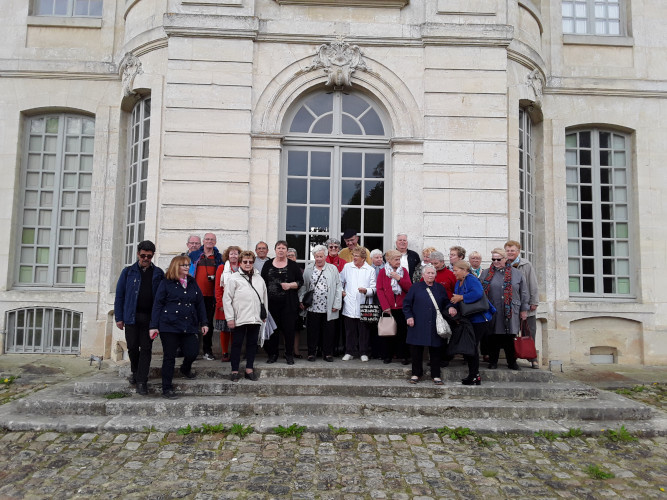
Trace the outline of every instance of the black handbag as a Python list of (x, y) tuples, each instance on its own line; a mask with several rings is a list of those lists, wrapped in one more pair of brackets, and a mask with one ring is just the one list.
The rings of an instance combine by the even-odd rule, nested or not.
[(470, 321), (464, 318), (460, 318), (452, 329), (452, 335), (447, 348), (447, 355), (452, 356), (459, 354), (466, 356), (474, 356), (478, 355), (477, 344), (472, 324)]
[(370, 298), (371, 302), (368, 302), (369, 298), (367, 296), (365, 303), (360, 304), (360, 321), (365, 323), (374, 324), (378, 323), (381, 314), (381, 310), (379, 305), (374, 303), (372, 298)]
[(489, 302), (485, 293), (483, 293), (482, 297), (478, 300), (472, 303), (464, 303), (463, 301), (459, 302), (460, 307), (460, 311), (463, 316), (468, 316), (488, 311), (489, 307)]

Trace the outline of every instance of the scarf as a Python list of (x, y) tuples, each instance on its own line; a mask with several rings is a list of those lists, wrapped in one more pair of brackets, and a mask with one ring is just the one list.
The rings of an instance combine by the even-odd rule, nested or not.
[(181, 285), (184, 289), (187, 289), (187, 285), (188, 281), (187, 278), (179, 278), (179, 281)]
[[(399, 266), (397, 270), (394, 270), (392, 266), (388, 263), (385, 263), (384, 267), (387, 277), (389, 277), (391, 272), (396, 272), (402, 279), (403, 275), (403, 267)], [(400, 295), (402, 292), (399, 282), (395, 278), (391, 278), (391, 285), (394, 295)]]
[[(506, 267), (500, 271), (504, 272), (503, 287), (503, 298), (505, 330), (509, 333), (509, 325), (512, 315), (512, 286), (511, 282), (512, 276), (512, 267)], [(492, 265), (489, 268), (486, 278), (482, 283), (484, 291), (488, 296), (488, 288), (494, 276), (497, 269)]]
[(475, 269), (471, 267), (470, 270), (470, 272), (476, 276), (478, 279), (481, 275), (481, 271), (482, 271), (481, 267), (477, 269)]

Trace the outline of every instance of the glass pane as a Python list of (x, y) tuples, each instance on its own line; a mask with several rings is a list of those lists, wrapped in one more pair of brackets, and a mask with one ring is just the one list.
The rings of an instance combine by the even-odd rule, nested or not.
[(343, 94), (342, 100), (342, 104), (343, 112), (348, 113), (353, 116), (357, 117), (367, 109), (369, 105), (366, 101), (359, 97), (354, 95), (347, 94)]
[(319, 152), (315, 151), (311, 153), (311, 176), (320, 177), (329, 177), (330, 175), (331, 154), (328, 152)]
[(46, 267), (36, 267), (35, 270), (35, 275), (34, 282), (37, 283), (46, 283), (48, 279), (48, 268)]
[(574, 32), (574, 24), (573, 20), (569, 19), (563, 19), (562, 23), (562, 27), (563, 33), (569, 34)]
[(324, 114), (333, 110), (333, 93), (320, 93), (307, 100), (306, 104), (318, 117)]
[[(343, 180), (341, 183), (341, 205), (361, 205), (361, 188), (362, 182), (354, 180)], [(349, 227), (353, 227), (357, 228), (360, 226), (341, 226), (346, 228)]]
[(52, 116), (54, 117), (48, 117), (46, 120), (46, 133), (54, 134), (58, 134), (59, 122), (59, 117)]
[(45, 128), (45, 119), (43, 118), (39, 118), (37, 119), (32, 119), (30, 122), (30, 132), (33, 133), (43, 133)]
[(31, 283), (32, 281), (32, 267), (28, 266), (20, 266), (19, 273), (19, 282), (22, 283)]
[(65, 145), (65, 151), (68, 152), (75, 152), (75, 153), (79, 152), (80, 138), (78, 137), (67, 137)]
[(384, 135), (384, 129), (381, 121), (378, 115), (375, 111), (371, 109), (363, 116), (359, 119), (361, 123), (365, 130), (365, 134), (370, 135)]
[(84, 210), (82, 210), (77, 212), (76, 219), (76, 225), (79, 227), (88, 227), (89, 223), (89, 212)]
[(614, 183), (620, 185), (625, 185), (626, 183), (626, 171), (623, 169), (615, 169), (614, 172)]
[(365, 183), (365, 205), (384, 206), (384, 181), (368, 181), (368, 179)]
[(310, 210), (309, 231), (328, 232), (329, 228), (329, 207), (311, 207)]
[(567, 196), (567, 200), (570, 201), (577, 201), (578, 199), (578, 188), (575, 186), (568, 186), (566, 189)]
[(25, 194), (24, 206), (29, 207), (33, 207), (38, 205), (38, 193), (35, 191), (26, 191)]
[(385, 248), (383, 239), (384, 240), (382, 236), (371, 236), (365, 235), (362, 244), (370, 250), (377, 249), (381, 249)]
[(622, 294), (630, 294), (630, 279), (628, 278), (618, 278), (617, 281), (617, 293)]
[(567, 227), (567, 231), (568, 237), (578, 237), (579, 235), (579, 224), (576, 222), (568, 222)]
[(626, 165), (626, 156), (625, 152), (614, 152), (613, 157), (613, 166), (618, 167), (625, 167)]
[(306, 206), (288, 206), (286, 216), (286, 231), (306, 231)]
[(330, 181), (328, 180), (314, 179), (310, 181), (310, 204), (329, 204), (330, 200)]
[(569, 280), (569, 291), (575, 293), (581, 292), (580, 291), (580, 279), (577, 277), (570, 277)]
[(566, 165), (568, 166), (572, 166), (577, 165), (577, 156), (576, 151), (573, 151), (569, 150), (567, 151), (566, 152)]
[(71, 263), (72, 253), (72, 249), (66, 248), (61, 248), (58, 252), (58, 264), (69, 264)]
[(629, 244), (626, 242), (622, 241), (615, 243), (615, 247), (616, 251), (615, 255), (619, 257), (629, 257)]
[(383, 233), (383, 217), (384, 211), (381, 209), (365, 209), (364, 212), (364, 224), (363, 229), (365, 233)]
[(87, 245), (88, 241), (88, 230), (84, 229), (80, 229), (75, 231), (75, 244), (80, 246), (83, 245)]
[(74, 250), (74, 258), (73, 262), (74, 264), (78, 264), (85, 265), (87, 262), (87, 250), (84, 248), (78, 248)]
[(317, 134), (331, 134), (333, 131), (333, 114), (327, 114), (318, 120), (314, 125), (312, 129), (312, 133)]
[(627, 238), (628, 236), (628, 224), (626, 223), (617, 223), (616, 226), (616, 234), (617, 238)]
[(591, 151), (589, 150), (580, 150), (579, 159), (579, 165), (591, 166)]
[(616, 261), (617, 273), (618, 274), (622, 276), (626, 276), (629, 275), (630, 271), (629, 266), (629, 260), (620, 259)]
[(577, 20), (576, 22), (575, 20), (575, 33), (579, 34), (583, 34), (586, 33), (586, 29), (587, 25), (586, 21)]
[(361, 208), (342, 208), (341, 211), (341, 228), (356, 228), (361, 231)]
[(307, 179), (290, 178), (288, 179), (287, 194), (287, 203), (307, 203)]
[(22, 232), (22, 244), (34, 244), (35, 242), (35, 229), (29, 228), (24, 228)]
[(84, 190), (90, 190), (92, 183), (92, 174), (83, 174), (83, 173), (79, 175), (79, 183), (78, 188)]
[(313, 115), (303, 106), (296, 114), (293, 120), (290, 128), (290, 132), (299, 133), (307, 133), (310, 129), (310, 127), (314, 119)]
[(563, 1), (561, 8), (561, 13), (563, 17), (572, 17), (573, 15), (573, 5), (570, 3), (565, 2), (567, 1)]
[(362, 177), (362, 153), (343, 153), (342, 164), (342, 177)]
[[(88, 135), (94, 135), (94, 124), (95, 124), (94, 120), (84, 118), (83, 121), (83, 134)], [(101, 4), (101, 0), (99, 3)]]
[(77, 284), (85, 284), (86, 273), (86, 269), (81, 267), (78, 267), (73, 269), (72, 283)]
[(67, 134), (72, 135), (80, 135), (82, 130), (82, 119), (78, 117), (67, 117), (67, 124), (66, 128)]
[(32, 247), (24, 247), (26, 248), (21, 248), (20, 255), (20, 262), (25, 263), (33, 263), (35, 260), (35, 249)]
[(305, 256), (306, 246), (306, 234), (299, 235), (291, 234), (287, 234), (285, 239), (288, 243), (288, 247), (297, 249), (297, 255), (301, 256)]
[(573, 219), (577, 219), (579, 216), (579, 210), (578, 205), (574, 204), (568, 204), (567, 207), (567, 216), (569, 220)]
[[(94, 139), (91, 137), (83, 137), (81, 140), (81, 152), (88, 153), (93, 153), (94, 149)], [(149, 149), (145, 148), (145, 153), (147, 153)]]
[(366, 154), (365, 171), (365, 178), (384, 178), (384, 162), (385, 154)]
[(579, 274), (580, 272), (580, 264), (578, 259), (568, 259), (568, 265), (569, 273), (572, 274)]
[(57, 141), (56, 137), (45, 137), (44, 142), (44, 151), (47, 152), (56, 152), (57, 148)]
[(36, 261), (36, 263), (41, 264), (48, 264), (49, 262), (49, 248), (37, 248)]
[(348, 116), (346, 115), (342, 115), (342, 121), (341, 128), (343, 134), (354, 135), (363, 135), (363, 131), (357, 122)]
[(41, 150), (42, 148), (42, 137), (40, 136), (31, 136), (29, 139), (29, 146), (28, 144), (29, 151), (34, 151), (36, 152)]
[(625, 149), (625, 137), (623, 136), (618, 135), (614, 134), (613, 139), (613, 145), (614, 149)]
[(616, 202), (619, 203), (623, 203), (627, 201), (627, 188), (623, 187), (616, 187), (614, 190), (614, 197)]
[(37, 211), (35, 210), (24, 210), (23, 219), (23, 224), (26, 225), (35, 225), (37, 221)]
[(572, 256), (576, 256), (580, 255), (579, 252), (579, 244), (577, 240), (569, 240), (568, 243), (568, 255)]

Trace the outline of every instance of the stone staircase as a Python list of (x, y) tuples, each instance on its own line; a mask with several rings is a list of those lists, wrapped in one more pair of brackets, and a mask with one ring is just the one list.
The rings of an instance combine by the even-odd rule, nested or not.
[[(330, 363), (299, 360), (292, 367), (280, 362), (268, 366), (261, 357), (255, 365), (260, 380), (254, 382), (243, 379), (236, 383), (229, 381), (230, 364), (211, 361), (196, 361), (196, 379), (174, 378), (178, 400), (167, 400), (161, 397), (160, 358), (154, 358), (149, 381), (149, 396), (138, 396), (127, 382), (128, 367), (105, 371), (86, 378), (52, 387), (0, 407), (3, 426), (11, 430), (53, 430), (83, 432), (134, 432), (152, 429), (170, 432), (189, 425), (241, 423), (264, 433), (279, 425), (303, 424), (311, 431), (328, 431), (330, 425), (356, 432), (419, 432), (444, 427), (467, 427), (480, 433), (532, 433), (539, 430), (562, 432), (575, 427), (589, 434), (625, 425), (628, 430), (648, 435), (667, 434), (667, 414), (616, 394), (564, 379), (549, 371), (524, 369), (516, 373), (503, 367), (496, 370), (482, 370), (482, 386), (462, 386), (460, 381), (468, 372), (458, 359), (443, 371), (444, 386), (435, 386), (428, 377), (415, 385), (407, 383), (409, 368), (395, 363), (386, 365), (376, 359), (364, 364), (357, 360)], [(113, 392), (127, 393), (129, 397), (108, 400), (104, 395)]]

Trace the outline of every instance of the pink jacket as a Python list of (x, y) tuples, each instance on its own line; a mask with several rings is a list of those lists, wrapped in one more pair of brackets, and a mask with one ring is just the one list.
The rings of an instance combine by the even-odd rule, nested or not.
[(386, 273), (384, 268), (379, 271), (377, 279), (377, 294), (382, 310), (391, 309), (401, 309), (405, 295), (406, 295), (412, 284), (408, 270), (403, 267), (403, 276), (399, 282), (402, 292), (400, 295), (395, 295), (391, 285), (391, 278)]

